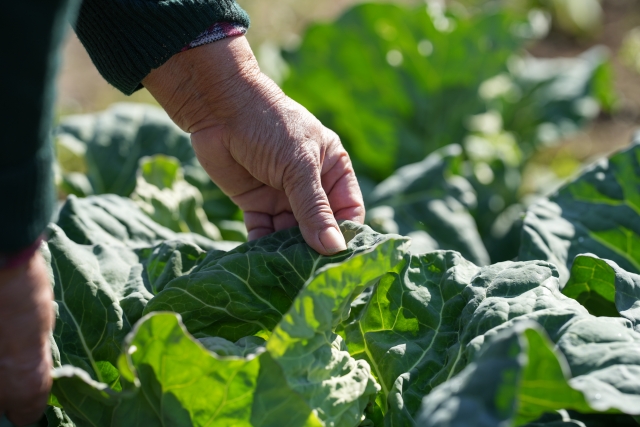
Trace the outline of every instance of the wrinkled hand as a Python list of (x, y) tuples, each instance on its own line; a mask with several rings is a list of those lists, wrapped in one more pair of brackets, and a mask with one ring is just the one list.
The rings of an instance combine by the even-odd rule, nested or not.
[(54, 320), (52, 305), (52, 293), (44, 262), (40, 254), (36, 253), (26, 264), (14, 269), (0, 270), (0, 415), (4, 413), (10, 421), (19, 426), (37, 421), (42, 415), (45, 408), (51, 384), (50, 372), (52, 367), (49, 336)]
[(320, 253), (331, 254), (347, 248), (335, 220), (351, 220), (362, 223), (364, 216), (362, 196), (348, 156), (336, 134), (326, 128), (307, 110), (286, 96), (273, 81), (260, 72), (258, 65), (245, 38), (237, 37), (212, 43), (175, 55), (161, 67), (152, 71), (143, 83), (179, 126), (190, 134), (197, 157), (214, 182), (243, 210), (250, 241), (276, 231), (298, 225), (307, 243)]

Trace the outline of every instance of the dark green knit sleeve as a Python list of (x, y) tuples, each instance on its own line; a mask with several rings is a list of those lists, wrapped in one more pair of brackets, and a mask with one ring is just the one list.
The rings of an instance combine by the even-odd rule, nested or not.
[(74, 28), (78, 36), (98, 70), (107, 81), (128, 96), (142, 87), (141, 82), (151, 70), (159, 67), (213, 24), (217, 22), (237, 23), (249, 27), (249, 17), (234, 0), (83, 0)]
[(50, 133), (53, 113), (55, 81), (59, 60), (59, 52), (67, 27), (67, 20), (75, 13), (77, 1), (73, 0), (22, 0), (0, 2), (0, 39), (5, 41), (2, 51), (2, 66), (0, 70), (0, 88), (3, 110), (0, 116), (0, 207), (0, 260), (11, 257), (33, 245), (44, 231), (51, 218), (54, 206), (53, 153), (50, 142)]

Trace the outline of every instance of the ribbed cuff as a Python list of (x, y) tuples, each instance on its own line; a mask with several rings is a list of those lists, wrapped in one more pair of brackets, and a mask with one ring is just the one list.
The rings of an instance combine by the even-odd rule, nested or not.
[(128, 96), (142, 87), (141, 82), (151, 70), (159, 67), (194, 40), (215, 22), (232, 22), (249, 27), (249, 17), (234, 0), (166, 0), (162, 1), (144, 0), (83, 0), (75, 27), (77, 34), (98, 70), (107, 81)]
[(227, 38), (246, 34), (247, 30), (245, 26), (236, 23), (218, 22), (209, 27), (194, 40), (184, 47), (181, 51), (185, 51), (200, 46)]

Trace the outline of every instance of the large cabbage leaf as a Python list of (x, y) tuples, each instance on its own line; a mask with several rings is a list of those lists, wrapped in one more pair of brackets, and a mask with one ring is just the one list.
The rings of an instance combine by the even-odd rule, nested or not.
[[(513, 425), (520, 425), (539, 418), (540, 413), (549, 412), (567, 407), (587, 411), (591, 410), (582, 393), (571, 388), (566, 380), (569, 371), (564, 360), (556, 355), (550, 341), (542, 329), (537, 324), (522, 322), (494, 337), (478, 357), (461, 373), (450, 381), (437, 388), (424, 401), (418, 420), (420, 425), (433, 426), (456, 425), (466, 423), (470, 425), (501, 425), (514, 420)], [(485, 378), (498, 377), (501, 381), (487, 382)], [(477, 418), (480, 422), (468, 421)]]
[(60, 211), (57, 223), (71, 240), (80, 244), (102, 244), (116, 246), (125, 246), (133, 248), (146, 248), (170, 240), (179, 240), (197, 245), (204, 249), (219, 249), (228, 250), (238, 245), (240, 242), (214, 241), (196, 233), (177, 233), (172, 230), (157, 223), (141, 210), (137, 204), (130, 199), (111, 194), (79, 198), (70, 195)]
[(48, 242), (43, 251), (50, 267), (51, 281), (54, 285), (56, 309), (56, 325), (54, 336), (57, 349), (54, 353), (56, 365), (69, 364), (82, 369), (96, 380), (116, 386), (118, 376), (115, 368), (124, 338), (136, 321), (141, 317), (143, 308), (153, 295), (145, 286), (143, 279), (144, 269), (134, 251), (124, 247), (113, 247), (105, 245), (84, 246), (71, 241), (59, 227), (52, 225)]
[(348, 241), (348, 250), (332, 256), (321, 256), (305, 243), (298, 229), (285, 230), (241, 246), (229, 252), (212, 252), (187, 275), (181, 276), (167, 283), (147, 307), (145, 312), (158, 311), (173, 311), (181, 314), (184, 323), (192, 334), (224, 337), (233, 341), (262, 331), (269, 332), (276, 326), (298, 295), (304, 284), (324, 266), (334, 263), (340, 263), (379, 244), (387, 238), (369, 229), (352, 223), (345, 223), (341, 226)]
[[(78, 426), (145, 425), (249, 425), (280, 426), (285, 416), (291, 425), (320, 425), (353, 426), (358, 424), (365, 408), (378, 390), (366, 363), (351, 358), (340, 336), (333, 334), (334, 327), (348, 315), (351, 300), (369, 283), (396, 267), (406, 249), (406, 239), (391, 235), (380, 235), (365, 227), (344, 223), (343, 230), (351, 247), (345, 253), (324, 259), (309, 249), (308, 257), (286, 258), (286, 245), (301, 249), (302, 236), (298, 230), (289, 230), (243, 246), (232, 252), (214, 251), (209, 253), (230, 275), (245, 276), (244, 281), (227, 283), (227, 291), (234, 291), (234, 300), (250, 300), (263, 282), (280, 283), (280, 288), (291, 295), (291, 300), (282, 302), (278, 316), (261, 306), (266, 334), (272, 337), (262, 346), (259, 338), (244, 337), (234, 344), (219, 337), (201, 334), (201, 344), (197, 343), (175, 315), (150, 311), (132, 330), (133, 315), (139, 317), (143, 306), (154, 296), (146, 289), (144, 277), (153, 263), (139, 264), (139, 253), (122, 245), (105, 249), (104, 245), (85, 246), (70, 241), (59, 228), (54, 227), (54, 236), (47, 246), (58, 303), (58, 320), (53, 349), (57, 368), (51, 404), (62, 407)], [(197, 268), (210, 262), (192, 247), (175, 245), (149, 249), (166, 275), (175, 274), (178, 261), (166, 262), (166, 253), (188, 248), (182, 259), (187, 259)], [(282, 258), (289, 268), (268, 268), (269, 253)], [(282, 279), (295, 275), (308, 277), (303, 281)], [(158, 297), (170, 286), (170, 280)]]
[[(412, 252), (419, 253), (439, 249), (457, 250), (467, 259), (479, 265), (489, 264), (489, 257), (479, 234), (473, 217), (470, 212), (476, 208), (476, 195), (470, 184), (461, 176), (462, 162), (462, 151), (460, 146), (454, 144), (438, 150), (426, 157), (423, 161), (402, 167), (391, 176), (376, 186), (367, 199), (368, 210), (368, 222), (380, 230), (408, 235), (415, 240)], [(425, 245), (426, 238), (433, 243)]]
[(613, 261), (602, 259), (590, 254), (583, 254), (576, 257), (572, 265), (570, 278), (563, 290), (564, 294), (577, 300), (595, 316), (622, 317), (628, 319), (636, 331), (640, 333), (640, 301), (638, 297), (640, 293), (640, 275), (628, 272), (621, 268)]
[[(56, 371), (53, 393), (77, 425), (111, 426), (116, 425), (176, 426), (203, 425), (213, 422), (223, 425), (250, 425), (247, 421), (251, 411), (252, 393), (258, 376), (259, 364), (255, 357), (260, 349), (243, 357), (226, 356), (216, 357), (188, 335), (174, 314), (165, 313), (150, 316), (142, 320), (128, 337), (123, 346), (126, 351), (120, 355), (119, 372), (122, 376), (123, 390), (117, 391), (105, 384), (94, 381), (82, 370), (69, 366), (63, 366)], [(227, 347), (235, 345), (229, 342)]]
[[(489, 426), (508, 425), (534, 427), (543, 426), (552, 427), (605, 426), (630, 427), (638, 425), (629, 415), (617, 415), (607, 405), (610, 401), (601, 406), (605, 414), (589, 414), (592, 410), (583, 392), (578, 390), (581, 386), (579, 379), (572, 379), (564, 357), (553, 348), (553, 344), (539, 325), (523, 322), (496, 335), (478, 357), (459, 375), (450, 381), (438, 387), (424, 400), (418, 420), (418, 426)], [(590, 398), (597, 405), (600, 393)], [(488, 378), (500, 378), (501, 381), (487, 381)], [(575, 408), (570, 414), (563, 407)], [(605, 391), (606, 387), (598, 391)]]
[[(633, 330), (634, 322), (626, 319), (595, 317), (576, 301), (563, 295), (559, 289), (558, 271), (552, 265), (541, 261), (501, 263), (479, 268), (452, 252), (435, 252), (419, 256), (409, 255), (403, 269), (383, 277), (368, 296), (364, 305), (345, 323), (341, 332), (353, 356), (367, 361), (382, 388), (370, 417), (379, 425), (393, 426), (418, 425), (522, 425), (541, 417), (544, 413), (570, 408), (584, 413), (615, 412), (638, 415), (640, 410), (640, 334)], [(639, 289), (627, 289), (627, 298), (636, 302), (640, 299)]]
[(613, 261), (628, 272), (640, 273), (640, 139), (636, 137), (635, 142), (628, 148), (607, 159), (602, 159), (585, 170), (579, 177), (565, 185), (547, 199), (542, 200), (530, 207), (525, 217), (519, 259), (524, 260), (542, 259), (550, 261), (558, 266), (563, 284), (567, 281), (573, 260), (577, 254), (592, 253), (599, 257)]

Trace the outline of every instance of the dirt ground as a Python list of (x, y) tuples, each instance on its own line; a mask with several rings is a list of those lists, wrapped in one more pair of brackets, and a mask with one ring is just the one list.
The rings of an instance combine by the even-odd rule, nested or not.
[[(538, 160), (544, 163), (561, 152), (585, 161), (603, 153), (608, 153), (628, 144), (636, 128), (640, 128), (640, 76), (622, 64), (618, 54), (623, 38), (632, 28), (640, 26), (640, 0), (603, 0), (604, 24), (602, 32), (591, 40), (578, 40), (554, 31), (547, 38), (530, 49), (532, 55), (544, 57), (574, 56), (596, 44), (605, 44), (611, 51), (616, 85), (620, 103), (614, 115), (602, 115), (587, 129), (554, 148), (541, 153)], [(325, 1), (309, 0), (237, 0), (252, 16), (252, 27), (248, 37), (255, 51), (264, 41), (282, 45), (294, 45), (308, 22), (331, 20), (359, 0), (330, 0)], [(95, 111), (103, 109), (114, 102), (126, 101), (156, 103), (146, 90), (142, 90), (130, 97), (124, 96), (102, 79), (74, 34), (70, 30), (64, 49), (62, 67), (58, 82), (58, 95), (57, 110), (59, 115)], [(395, 0), (404, 3), (416, 3), (416, 0)]]

